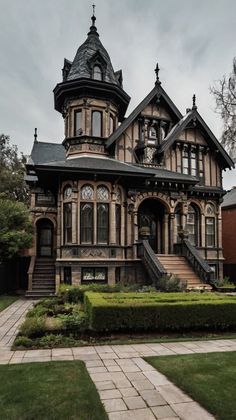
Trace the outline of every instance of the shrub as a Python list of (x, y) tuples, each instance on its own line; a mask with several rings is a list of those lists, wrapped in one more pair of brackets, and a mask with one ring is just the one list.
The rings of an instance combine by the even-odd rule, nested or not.
[(85, 305), (89, 318), (89, 324), (91, 329), (95, 331), (127, 331), (152, 330), (161, 331), (170, 330), (174, 331), (183, 330), (210, 329), (224, 329), (236, 327), (236, 298), (232, 297), (220, 297), (216, 294), (204, 294), (184, 293), (178, 294), (171, 293), (167, 294), (161, 293), (139, 293), (135, 294), (131, 293), (115, 295), (116, 294), (103, 294), (87, 292), (85, 296)]
[(43, 335), (46, 331), (46, 327), (45, 323), (46, 319), (45, 317), (36, 317), (32, 318), (27, 318), (21, 326), (19, 331), (20, 335), (25, 336), (29, 338), (39, 337)]
[[(94, 283), (90, 283), (92, 284), (78, 286), (62, 285), (61, 285), (59, 290), (58, 292), (58, 296), (63, 302), (74, 303), (83, 302), (84, 298), (84, 293), (88, 291), (99, 292), (103, 293), (106, 292), (117, 292), (121, 290), (122, 286), (118, 284), (114, 286), (104, 285)], [(138, 287), (137, 284), (136, 287)]]
[(169, 275), (161, 277), (158, 281), (157, 288), (158, 291), (163, 292), (182, 292), (187, 290), (187, 282), (179, 279), (177, 276)]
[(75, 339), (71, 336), (68, 337), (61, 334), (53, 335), (55, 334), (47, 334), (39, 339), (38, 342), (39, 346), (42, 347), (48, 348), (59, 347), (69, 347), (75, 345)]
[(33, 340), (27, 337), (23, 336), (20, 336), (16, 337), (16, 338), (14, 342), (14, 346), (19, 347), (29, 348), (32, 347), (33, 343)]
[(62, 323), (62, 328), (67, 331), (69, 332), (73, 332), (75, 334), (79, 334), (85, 332), (88, 328), (88, 315), (83, 312), (80, 312), (69, 315), (61, 315), (60, 319)]
[(57, 318), (51, 317), (47, 317), (45, 320), (45, 332), (57, 332), (61, 331), (63, 327), (63, 323), (61, 319), (58, 316)]

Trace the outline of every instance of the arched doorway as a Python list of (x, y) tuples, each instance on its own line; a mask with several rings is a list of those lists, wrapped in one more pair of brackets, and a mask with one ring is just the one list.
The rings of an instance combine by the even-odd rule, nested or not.
[[(166, 208), (159, 200), (150, 198), (151, 199), (145, 199), (140, 205), (138, 211), (138, 223), (139, 239), (148, 239), (151, 246), (155, 253), (165, 253), (166, 245), (165, 243), (168, 239), (168, 231), (166, 232), (166, 221), (168, 221), (166, 212)], [(168, 224), (167, 228), (168, 229)]]
[(44, 218), (39, 220), (36, 225), (37, 229), (37, 256), (40, 257), (52, 257), (53, 255), (53, 223), (48, 219)]

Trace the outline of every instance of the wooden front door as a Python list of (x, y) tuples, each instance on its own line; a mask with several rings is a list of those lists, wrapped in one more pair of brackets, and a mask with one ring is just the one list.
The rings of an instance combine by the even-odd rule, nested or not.
[(53, 226), (51, 222), (47, 220), (41, 220), (38, 225), (38, 238), (37, 255), (40, 257), (52, 257), (53, 247)]

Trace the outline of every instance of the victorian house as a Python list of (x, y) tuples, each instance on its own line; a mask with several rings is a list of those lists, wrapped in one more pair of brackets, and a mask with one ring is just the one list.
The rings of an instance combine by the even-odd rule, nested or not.
[(130, 98), (122, 86), (122, 70), (114, 71), (110, 58), (100, 40), (95, 23), (96, 18), (92, 15), (92, 23), (86, 40), (78, 49), (73, 62), (65, 59), (62, 71), (62, 80), (54, 89), (55, 109), (62, 114), (65, 125), (64, 141), (57, 144), (38, 141), (36, 135), (27, 169), (26, 179), (30, 187), (34, 232), (34, 244), (31, 250), (31, 261), (29, 271), (28, 295), (40, 295), (53, 293), (61, 283), (77, 285), (92, 282), (114, 284), (118, 282), (158, 282), (159, 277), (171, 273), (188, 282), (188, 287), (210, 287), (209, 283), (216, 277), (221, 277), (223, 264), (221, 216), (220, 205), (224, 192), (222, 186), (222, 170), (234, 166), (232, 161), (198, 112), (195, 97), (191, 106), (183, 116), (163, 88), (159, 79), (159, 70), (156, 66), (156, 80), (153, 88), (129, 116), (125, 117)]

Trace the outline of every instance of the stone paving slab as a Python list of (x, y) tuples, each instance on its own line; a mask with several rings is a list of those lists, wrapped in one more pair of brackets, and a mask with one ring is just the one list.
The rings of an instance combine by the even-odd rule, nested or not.
[(91, 377), (99, 393), (110, 420), (152, 420), (156, 419), (169, 420), (211, 420), (215, 418), (173, 384), (163, 375), (146, 362), (142, 357), (153, 356), (236, 351), (236, 339), (191, 341), (160, 343), (150, 343), (127, 345), (113, 345), (89, 346), (70, 348), (63, 348), (15, 351), (10, 350), (11, 346), (29, 308), (33, 305), (34, 301), (20, 299), (0, 313), (0, 364), (27, 363), (66, 360), (80, 360), (84, 361)]

